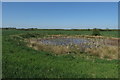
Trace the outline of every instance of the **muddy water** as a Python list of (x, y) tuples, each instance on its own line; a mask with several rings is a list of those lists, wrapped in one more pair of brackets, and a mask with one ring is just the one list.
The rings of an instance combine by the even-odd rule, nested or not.
[(50, 45), (66, 45), (64, 46), (71, 45), (75, 45), (85, 48), (96, 47), (96, 43), (89, 39), (79, 38), (55, 38), (51, 39), (47, 39), (41, 40), (39, 41), (43, 43), (43, 44)]
[(41, 40), (41, 42), (45, 44), (56, 45), (66, 45), (75, 44), (86, 43), (87, 42), (88, 44), (89, 41), (84, 39), (72, 38), (59, 38), (57, 39), (51, 39), (45, 40)]
[(113, 40), (103, 39), (95, 39), (81, 38), (63, 38), (59, 37), (61, 38), (56, 38), (46, 39), (42, 39), (38, 41), (44, 43), (42, 44), (51, 45), (66, 45), (64, 46), (71, 45), (76, 45), (86, 48), (99, 47), (102, 45), (105, 45), (110, 46), (114, 44), (114, 45), (118, 45), (112, 42), (117, 42), (115, 40), (111, 41)]

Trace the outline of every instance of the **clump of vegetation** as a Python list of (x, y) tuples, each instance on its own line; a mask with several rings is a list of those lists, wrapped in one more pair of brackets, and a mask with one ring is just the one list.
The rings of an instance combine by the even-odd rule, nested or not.
[(97, 48), (87, 49), (87, 52), (92, 55), (97, 56), (101, 58), (115, 59), (118, 59), (118, 47), (116, 46), (104, 46)]
[(28, 33), (19, 35), (20, 36), (23, 38), (36, 38), (34, 37), (38, 38), (36, 37), (41, 37), (45, 36), (45, 34), (33, 33)]
[(100, 36), (101, 35), (99, 29), (95, 28), (94, 27), (92, 34), (92, 35), (96, 36)]

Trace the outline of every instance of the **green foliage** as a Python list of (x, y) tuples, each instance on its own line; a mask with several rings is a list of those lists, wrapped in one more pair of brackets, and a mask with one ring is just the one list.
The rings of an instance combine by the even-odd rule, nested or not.
[(93, 31), (92, 35), (97, 36), (101, 35), (99, 29), (94, 28)]
[(19, 35), (23, 38), (36, 38), (34, 37), (38, 38), (36, 37), (42, 37), (47, 36), (45, 34), (33, 33), (26, 33), (21, 35)]
[[(42, 51), (37, 51), (31, 48), (29, 48), (18, 38), (11, 38), (10, 34), (11, 35), (22, 34), (26, 34), (25, 38), (28, 35), (29, 37), (35, 37), (34, 36), (33, 32), (34, 33), (43, 34), (50, 34), (48, 35), (57, 34), (63, 34), (72, 35), (81, 34), (86, 35), (91, 35), (91, 31), (51, 31), (25, 31), (7, 30), (3, 30), (2, 45), (2, 69), (2, 74), (3, 78), (118, 78), (118, 62), (115, 60), (107, 61), (109, 60), (103, 60), (96, 57), (90, 56), (86, 54), (79, 54), (61, 55), (51, 55), (50, 53)], [(111, 36), (110, 34), (112, 34), (112, 36), (116, 37), (116, 32), (102, 32), (103, 35), (107, 36)], [(31, 36), (31, 34), (33, 34), (32, 36)], [(40, 35), (39, 37), (41, 37)]]

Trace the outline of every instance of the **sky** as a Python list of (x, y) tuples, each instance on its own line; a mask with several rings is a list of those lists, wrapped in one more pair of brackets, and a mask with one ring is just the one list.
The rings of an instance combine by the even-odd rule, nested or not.
[(107, 29), (105, 28), (117, 29), (118, 27), (118, 3), (116, 2), (3, 2), (2, 5), (2, 27), (7, 27), (26, 28), (30, 28), (49, 29), (81, 29), (96, 28)]
[(2, 0), (2, 2), (119, 2), (119, 0)]

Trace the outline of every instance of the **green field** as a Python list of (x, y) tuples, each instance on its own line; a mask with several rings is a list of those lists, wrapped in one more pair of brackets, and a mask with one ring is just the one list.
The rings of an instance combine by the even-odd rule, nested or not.
[[(37, 51), (33, 49), (26, 46), (24, 42), (20, 42), (19, 39), (15, 39), (11, 38), (11, 35), (21, 34), (32, 33), (32, 34), (37, 33), (41, 35), (37, 37), (41, 37), (47, 35), (57, 34), (76, 35), (90, 35), (93, 33), (90, 31), (30, 31), (12, 30), (3, 30), (2, 33), (2, 74), (3, 78), (118, 78), (118, 60), (112, 60), (100, 59), (97, 57), (90, 56), (84, 53), (78, 54), (59, 55), (55, 55), (48, 52), (41, 51)], [(116, 31), (101, 31), (102, 36), (114, 37), (118, 37), (118, 32)]]

